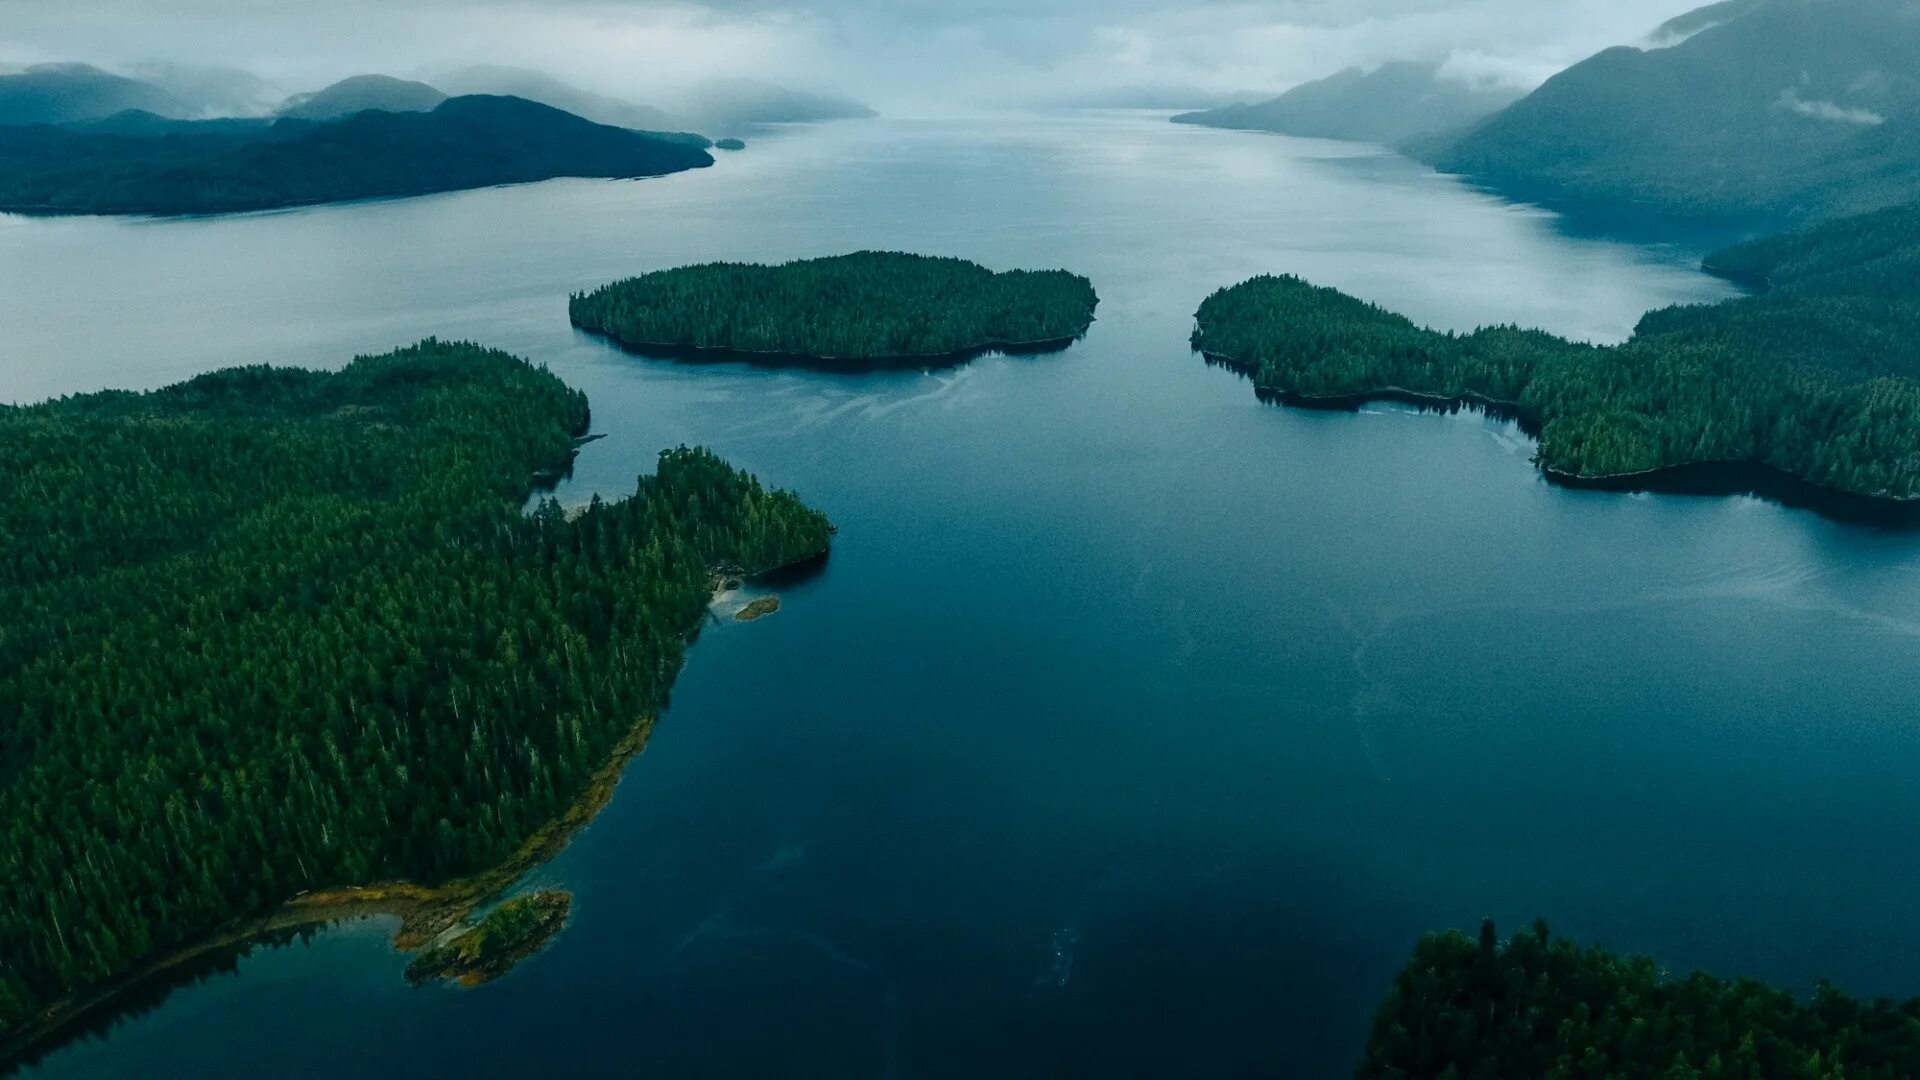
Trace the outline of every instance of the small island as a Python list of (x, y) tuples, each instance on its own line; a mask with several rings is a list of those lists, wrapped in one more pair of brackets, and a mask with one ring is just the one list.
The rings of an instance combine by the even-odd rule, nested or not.
[(1416, 1077), (1778, 1077), (1782, 1078), (1909, 1077), (1920, 1075), (1920, 1001), (1861, 1000), (1823, 983), (1807, 1001), (1751, 978), (1724, 979), (1704, 973), (1668, 974), (1653, 958), (1620, 955), (1553, 936), (1543, 921), (1503, 942), (1491, 921), (1483, 922), (1477, 940), (1457, 930), (1422, 938), (1376, 1014), (1364, 1056), (1354, 1075), (1362, 1080)]
[(745, 142), (741, 139), (734, 137), (724, 137), (715, 141), (713, 145), (717, 149), (725, 151), (740, 151), (746, 148)]
[(870, 367), (957, 363), (991, 352), (1027, 353), (1059, 350), (1086, 333), (1098, 300), (1089, 280), (1063, 270), (995, 272), (966, 260), (889, 252), (861, 252), (776, 265), (713, 263), (658, 271), (571, 297), (570, 314), (574, 326), (606, 336), (643, 355), (688, 360), (748, 359), (771, 364), (824, 367)]
[(758, 598), (750, 602), (735, 614), (735, 620), (743, 622), (752, 622), (777, 612), (782, 604), (777, 594)]
[(520, 962), (541, 950), (564, 928), (571, 909), (571, 894), (559, 891), (543, 891), (507, 900), (491, 910), (479, 922), (422, 951), (406, 968), (405, 977), (414, 986), (441, 979), (452, 980), (465, 987), (477, 986), (498, 978)]
[(1370, 399), (1391, 399), (1448, 408), (1469, 404), (1517, 419), (1538, 440), (1537, 463), (1558, 481), (1599, 486), (1640, 486), (1684, 470), (1724, 470), (1720, 481), (1704, 475), (1684, 478), (1689, 490), (1749, 490), (1795, 479), (1820, 494), (1904, 504), (1920, 499), (1920, 310), (1909, 284), (1920, 269), (1920, 208), (1905, 207), (1715, 253), (1706, 265), (1767, 289), (1759, 295), (1651, 312), (1626, 344), (1604, 348), (1506, 325), (1463, 334), (1433, 331), (1362, 300), (1288, 276), (1256, 278), (1213, 294), (1199, 308), (1193, 348), (1251, 378), (1258, 389), (1290, 404), (1350, 408)]

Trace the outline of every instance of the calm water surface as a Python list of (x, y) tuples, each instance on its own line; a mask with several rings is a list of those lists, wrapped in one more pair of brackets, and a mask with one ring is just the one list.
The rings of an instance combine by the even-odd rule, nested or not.
[[(535, 880), (576, 892), (575, 925), (507, 980), (478, 990), (408, 989), (378, 919), (254, 954), (29, 1070), (32, 1077), (554, 1075), (861, 1077), (1342, 1074), (1356, 1059), (1374, 1002), (1422, 929), (1547, 916), (1558, 930), (1692, 965), (1806, 986), (1822, 975), (1869, 993), (1920, 992), (1919, 766), (1920, 536), (1842, 524), (1757, 500), (1567, 492), (1542, 481), (1515, 429), (1471, 415), (1301, 413), (1259, 404), (1247, 383), (1188, 354), (1191, 313), (1209, 291), (1258, 272), (1297, 272), (1450, 328), (1509, 319), (1596, 341), (1622, 338), (1645, 308), (1724, 295), (1690, 267), (1698, 252), (1599, 243), (1390, 157), (1352, 147), (1177, 127), (1146, 116), (1097, 115), (1016, 120), (860, 123), (771, 136), (706, 172), (638, 183), (561, 182), (406, 201), (199, 221), (0, 220), (0, 400), (160, 384), (235, 362), (325, 364), (431, 335), (479, 339), (537, 359), (591, 394), (598, 432), (562, 499), (626, 492), (660, 447), (698, 441), (826, 509), (842, 528), (830, 563), (769, 620), (713, 626), (693, 652), (668, 714), (603, 816)], [(961, 255), (998, 267), (1069, 267), (1092, 276), (1103, 300), (1093, 332), (1069, 352), (926, 372), (829, 375), (640, 361), (569, 330), (566, 294), (618, 276), (705, 258), (785, 259), (868, 247)]]

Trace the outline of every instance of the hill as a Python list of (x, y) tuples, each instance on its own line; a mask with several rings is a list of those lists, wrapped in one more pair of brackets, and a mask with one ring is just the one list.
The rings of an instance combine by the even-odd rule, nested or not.
[(1669, 48), (1611, 48), (1569, 69), (1433, 155), (1435, 165), (1525, 197), (1632, 204), (1663, 213), (1699, 217), (1771, 216), (1797, 218), (1870, 210), (1920, 196), (1920, 8), (1904, 0), (1743, 0), (1700, 10), (1662, 29)]
[(1266, 102), (1227, 106), (1173, 116), (1172, 122), (1233, 129), (1269, 131), (1296, 136), (1376, 143), (1398, 147), (1420, 139), (1457, 132), (1515, 102), (1522, 92), (1502, 87), (1477, 85), (1443, 76), (1439, 65), (1411, 62), (1391, 62), (1369, 71), (1357, 67), (1302, 85)]
[(155, 62), (130, 65), (131, 74), (163, 89), (183, 102), (190, 111), (188, 115), (198, 118), (265, 116), (272, 112), (286, 95), (258, 76), (239, 68)]
[(0, 76), (0, 125), (54, 123), (100, 119), (131, 109), (172, 117), (190, 116), (192, 108), (154, 83), (118, 76), (86, 64), (45, 64), (32, 66), (19, 73)]
[(586, 91), (540, 71), (496, 65), (477, 65), (456, 70), (436, 78), (434, 84), (452, 94), (510, 96), (541, 103), (602, 124), (647, 132), (686, 134), (687, 122), (658, 108)]
[(390, 112), (426, 112), (448, 99), (446, 94), (426, 84), (380, 75), (360, 75), (341, 80), (318, 91), (297, 95), (283, 102), (276, 114), (286, 118), (313, 120), (339, 119), (366, 110), (380, 110)]
[(1195, 348), (1250, 375), (1260, 389), (1302, 403), (1348, 404), (1374, 397), (1410, 398), (1440, 405), (1474, 400), (1516, 417), (1538, 436), (1537, 464), (1556, 476), (1573, 481), (1613, 481), (1691, 465), (1756, 464), (1837, 491), (1880, 499), (1920, 500), (1920, 205), (1910, 205), (1720, 252), (1708, 266), (1767, 287), (1760, 295), (1649, 312), (1626, 345), (1604, 348), (1570, 342), (1536, 330), (1492, 326), (1468, 334), (1438, 333), (1352, 297), (1291, 278), (1257, 278), (1214, 294), (1200, 308)]
[(843, 96), (800, 91), (753, 79), (717, 79), (701, 83), (676, 106), (676, 111), (691, 118), (699, 129), (712, 134), (724, 134), (738, 129), (773, 123), (799, 123), (875, 117), (877, 113), (868, 106)]
[(268, 126), (216, 121), (160, 127), (163, 136), (44, 127), (0, 128), (0, 209), (18, 212), (179, 214), (242, 211), (366, 198), (404, 196), (564, 177), (630, 178), (659, 175), (712, 165), (713, 158), (700, 147), (597, 124), (539, 104), (513, 98), (473, 96), (449, 99), (430, 112), (367, 111), (328, 123), (284, 119)]

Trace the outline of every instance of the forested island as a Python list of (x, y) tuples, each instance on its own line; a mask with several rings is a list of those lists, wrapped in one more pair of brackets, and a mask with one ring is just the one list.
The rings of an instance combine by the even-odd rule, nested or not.
[(964, 359), (991, 351), (1043, 351), (1066, 346), (1089, 328), (1098, 299), (1089, 280), (1063, 270), (995, 272), (961, 259), (872, 251), (774, 265), (713, 263), (659, 271), (572, 296), (569, 310), (574, 326), (605, 335), (638, 352), (692, 359), (752, 358), (805, 365), (913, 363)]
[(150, 393), (104, 392), (0, 410), (0, 693), (0, 1057), (133, 972), (285, 907), (416, 897), (447, 882), (469, 906), (490, 868), (548, 855), (612, 787), (608, 770), (638, 747), (707, 611), (714, 567), (764, 571), (824, 553), (830, 532), (824, 516), (698, 449), (669, 450), (630, 497), (564, 512), (551, 499), (525, 510), (536, 475), (568, 461), (589, 420), (586, 398), (543, 369), (498, 351), (431, 340), (330, 373), (258, 366), (220, 371)]
[(1696, 464), (1750, 462), (1838, 491), (1880, 499), (1920, 499), (1920, 220), (1920, 203), (1718, 252), (1705, 265), (1765, 287), (1760, 295), (1651, 312), (1624, 346), (1596, 347), (1509, 325), (1460, 334), (1431, 331), (1364, 301), (1290, 277), (1261, 277), (1218, 292), (1202, 303), (1193, 347), (1248, 374), (1259, 388), (1298, 403), (1352, 404), (1372, 397), (1489, 405), (1522, 421), (1539, 439), (1537, 462), (1552, 474), (1574, 480), (1618, 479)]
[(1621, 956), (1551, 936), (1544, 922), (1503, 942), (1488, 921), (1476, 941), (1457, 931), (1423, 937), (1378, 1010), (1358, 1077), (1364, 1080), (1423, 1077), (1492, 1080), (1571, 1080), (1575, 1078), (1658, 1077), (1673, 1080), (1843, 1080), (1892, 1080), (1920, 1076), (1920, 1001), (1859, 1000), (1822, 983), (1808, 1003), (1752, 979), (1725, 980), (1697, 972), (1681, 978), (1668, 975), (1651, 958)]
[(655, 176), (712, 165), (709, 152), (678, 137), (652, 135), (601, 125), (541, 104), (510, 97), (469, 96), (449, 99), (428, 111), (362, 111), (338, 120), (220, 121), (190, 122), (149, 118), (138, 124), (0, 127), (0, 211), (21, 213), (200, 214), (257, 210), (359, 199), (406, 196), (566, 177), (627, 178)]
[(476, 986), (502, 976), (516, 964), (542, 949), (564, 927), (571, 909), (571, 894), (555, 891), (544, 891), (510, 899), (493, 908), (479, 922), (424, 950), (406, 967), (406, 980), (416, 985), (438, 979), (454, 980), (463, 986)]

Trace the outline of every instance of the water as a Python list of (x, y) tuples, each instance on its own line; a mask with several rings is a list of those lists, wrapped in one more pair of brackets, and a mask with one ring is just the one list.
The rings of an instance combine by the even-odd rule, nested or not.
[[(825, 572), (788, 587), (775, 617), (712, 627), (693, 651), (668, 713), (603, 816), (534, 880), (576, 892), (575, 922), (547, 952), (480, 990), (407, 989), (378, 919), (262, 951), (43, 1061), (29, 1076), (634, 1075), (901, 1077), (1343, 1074), (1357, 1058), (1373, 1005), (1421, 930), (1548, 917), (1559, 932), (1803, 988), (1822, 975), (1866, 993), (1920, 992), (1916, 675), (1920, 668), (1920, 536), (1849, 525), (1757, 500), (1571, 492), (1543, 482), (1510, 424), (1383, 407), (1336, 415), (1263, 406), (1247, 383), (1188, 354), (1191, 313), (1209, 291), (1258, 272), (1294, 271), (1446, 327), (1509, 319), (1595, 340), (1620, 339), (1646, 307), (1724, 295), (1685, 251), (1606, 244), (1388, 157), (1352, 147), (1166, 125), (1149, 116), (847, 124), (764, 139), (710, 171), (639, 183), (572, 182), (228, 219), (168, 222), (0, 219), (0, 400), (163, 382), (240, 361), (328, 365), (430, 334), (481, 339), (542, 361), (591, 395), (598, 432), (561, 498), (625, 492), (661, 446), (698, 441), (826, 509), (842, 529)], [(569, 330), (567, 292), (647, 269), (718, 257), (777, 259), (865, 247), (960, 255), (998, 267), (1072, 267), (1094, 279), (1103, 303), (1086, 341), (1053, 357), (987, 359), (942, 372), (832, 375), (640, 361)]]

